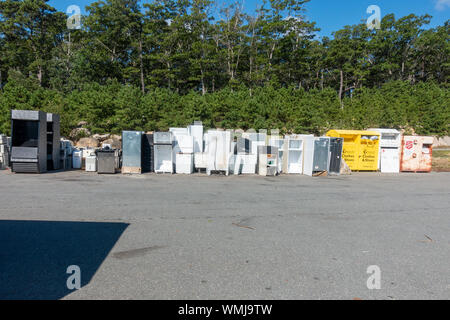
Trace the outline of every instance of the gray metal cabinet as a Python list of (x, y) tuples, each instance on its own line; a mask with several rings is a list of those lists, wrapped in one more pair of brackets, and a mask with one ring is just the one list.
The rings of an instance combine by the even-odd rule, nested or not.
[(117, 168), (116, 159), (116, 151), (114, 150), (97, 150), (96, 155), (97, 153), (97, 172), (100, 174), (112, 174), (116, 173), (116, 166)]

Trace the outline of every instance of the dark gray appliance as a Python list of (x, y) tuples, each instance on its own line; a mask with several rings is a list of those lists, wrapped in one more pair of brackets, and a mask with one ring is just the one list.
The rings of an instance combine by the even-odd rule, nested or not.
[(57, 114), (47, 113), (47, 170), (56, 170), (60, 169), (60, 116)]
[(330, 137), (330, 151), (329, 156), (330, 160), (329, 169), (329, 173), (334, 174), (339, 174), (340, 172), (343, 147), (343, 138)]
[(240, 138), (237, 139), (237, 154), (242, 154), (247, 155), (252, 153), (252, 141), (249, 139), (240, 137)]
[(153, 172), (154, 170), (154, 160), (153, 153), (154, 153), (153, 146), (154, 148), (153, 139), (153, 134), (144, 134), (142, 138), (142, 171), (143, 173), (148, 172)]
[(11, 131), (12, 135), (11, 148), (11, 168), (13, 172), (20, 173), (42, 173), (47, 171), (47, 116), (45, 112), (41, 111), (19, 110), (11, 110)]
[(103, 150), (98, 150), (96, 151), (97, 159), (97, 173), (100, 174), (115, 174), (116, 172), (117, 165), (116, 156), (117, 152), (115, 150), (111, 150), (101, 149)]
[(328, 171), (329, 153), (330, 141), (329, 137), (319, 137), (321, 138), (317, 138), (314, 142), (314, 149), (313, 168), (313, 172), (315, 172)]

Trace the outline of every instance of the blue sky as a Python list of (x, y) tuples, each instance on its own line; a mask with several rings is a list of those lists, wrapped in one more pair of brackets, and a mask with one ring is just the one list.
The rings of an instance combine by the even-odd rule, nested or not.
[[(306, 15), (311, 21), (315, 21), (320, 29), (321, 28), (320, 36), (330, 36), (332, 32), (338, 30), (346, 25), (358, 24), (361, 20), (365, 20), (371, 15), (365, 12), (369, 5), (378, 5), (381, 10), (381, 16), (391, 13), (395, 14), (397, 18), (413, 13), (417, 15), (421, 15), (427, 13), (433, 16), (431, 27), (441, 25), (450, 18), (450, 0), (312, 0), (307, 5), (307, 10)], [(48, 3), (64, 13), (69, 5), (78, 5), (84, 14), (84, 7), (88, 4), (94, 2), (93, 0), (50, 0)], [(262, 0), (243, 0), (246, 12), (253, 13), (257, 5), (262, 3)], [(234, 0), (215, 0), (222, 5)], [(152, 0), (143, 0), (144, 3)]]

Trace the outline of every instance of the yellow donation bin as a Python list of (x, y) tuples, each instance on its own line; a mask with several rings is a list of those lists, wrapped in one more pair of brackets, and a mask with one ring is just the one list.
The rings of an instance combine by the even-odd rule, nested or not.
[(342, 156), (351, 170), (356, 171), (376, 171), (378, 167), (380, 133), (373, 131), (349, 130), (330, 130), (326, 135), (330, 137), (338, 137), (344, 139), (343, 150)]

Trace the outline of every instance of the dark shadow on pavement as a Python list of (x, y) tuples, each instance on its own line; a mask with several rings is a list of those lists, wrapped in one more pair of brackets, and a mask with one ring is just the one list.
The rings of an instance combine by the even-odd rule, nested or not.
[(80, 266), (81, 273), (81, 287), (87, 285), (129, 224), (123, 223), (37, 221), (0, 220), (0, 299), (4, 300), (15, 299), (59, 299), (74, 291), (68, 289), (66, 283), (71, 274), (66, 273), (68, 267), (72, 265)]

